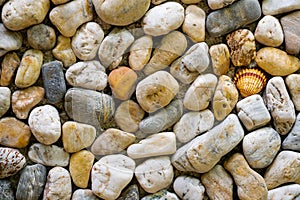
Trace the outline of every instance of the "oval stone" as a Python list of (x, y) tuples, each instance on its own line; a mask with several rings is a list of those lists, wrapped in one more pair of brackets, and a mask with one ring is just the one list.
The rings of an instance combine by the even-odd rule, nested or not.
[(204, 196), (205, 189), (203, 185), (201, 183), (199, 179), (193, 177), (185, 176), (178, 176), (175, 180), (173, 184), (173, 186), (174, 190), (179, 197), (184, 200), (202, 200)]
[(1, 168), (0, 175), (0, 179), (1, 179), (14, 175), (20, 171), (25, 165), (26, 161), (26, 158), (16, 149), (3, 147), (0, 147), (0, 170)]
[(281, 2), (283, 1), (277, 0), (264, 0), (262, 4), (262, 11), (264, 15), (276, 15), (288, 12), (295, 10), (300, 9), (300, 2), (297, 0), (292, 0)]
[(236, 0), (208, 0), (207, 2), (209, 7), (214, 10), (220, 9), (229, 5), (233, 4)]
[(11, 90), (7, 87), (0, 87), (0, 117), (1, 117), (9, 110), (11, 102), (11, 97), (10, 99), (11, 94)]
[[(0, 24), (0, 32), (1, 36), (0, 41), (0, 57), (10, 51), (17, 50), (22, 46), (22, 37), (21, 33), (15, 32), (13, 32), (9, 30), (1, 23)], [(2, 80), (2, 77), (1, 78)]]
[[(3, 86), (8, 86), (11, 82), (13, 78), (14, 74), (16, 70), (19, 66), (20, 64), (20, 60), (18, 56), (15, 52), (11, 52), (13, 53), (7, 53), (4, 57), (2, 61), (1, 67), (2, 67), (1, 71), (0, 80), (0, 85)], [(0, 43), (2, 43), (1, 41)]]
[(275, 188), (276, 189), (269, 190), (268, 195), (268, 199), (270, 200), (287, 199), (292, 199), (290, 200), (297, 199), (299, 197), (300, 193), (300, 184), (290, 184), (288, 185), (287, 185)]
[(288, 53), (293, 54), (298, 54), (300, 51), (300, 37), (299, 39), (300, 31), (300, 11), (296, 11), (281, 18), (280, 20), (283, 30), (284, 34), (285, 48)]
[(224, 75), (228, 72), (230, 65), (230, 55), (229, 50), (227, 45), (222, 43), (223, 44), (212, 45), (209, 50), (209, 51), (211, 58), (212, 66), (214, 74), (220, 76), (220, 75)]
[(300, 114), (298, 114), (294, 125), (291, 131), (290, 131), (288, 135), (284, 140), (282, 144), (282, 148), (285, 149), (289, 150), (300, 151)]
[(56, 37), (55, 30), (51, 27), (47, 25), (43, 24), (39, 24), (29, 28), (27, 31), (27, 39), (29, 43), (32, 48), (40, 50), (45, 51), (51, 50), (55, 45), (56, 41)]
[(88, 189), (77, 189), (72, 195), (72, 200), (99, 200), (99, 198), (94, 194), (93, 194), (92, 190)]

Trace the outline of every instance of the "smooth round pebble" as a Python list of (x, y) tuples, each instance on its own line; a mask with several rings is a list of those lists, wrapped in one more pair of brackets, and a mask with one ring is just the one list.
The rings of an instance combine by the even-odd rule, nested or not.
[(15, 32), (13, 32), (9, 30), (1, 23), (0, 24), (0, 32), (1, 36), (0, 41), (0, 57), (10, 51), (17, 50), (22, 46), (22, 37), (21, 33)]
[(1, 117), (7, 112), (10, 107), (11, 103), (11, 97), (10, 99), (11, 94), (11, 90), (7, 87), (0, 87), (0, 117)]
[(205, 189), (203, 185), (201, 183), (199, 179), (193, 177), (185, 176), (178, 176), (175, 180), (173, 184), (173, 186), (174, 190), (179, 197), (184, 200), (202, 200), (204, 196)]
[(88, 189), (77, 189), (77, 191), (76, 189), (72, 195), (72, 200), (99, 200), (99, 198), (94, 194), (93, 194), (92, 190)]
[(220, 9), (229, 5), (233, 4), (236, 0), (208, 0), (207, 2), (209, 7), (214, 10)]
[(28, 29), (27, 30), (27, 39), (29, 43), (32, 48), (37, 49), (43, 51), (51, 50), (55, 45), (56, 41), (56, 37), (55, 30), (51, 27), (47, 25), (43, 24), (39, 24), (34, 26), (33, 26)]

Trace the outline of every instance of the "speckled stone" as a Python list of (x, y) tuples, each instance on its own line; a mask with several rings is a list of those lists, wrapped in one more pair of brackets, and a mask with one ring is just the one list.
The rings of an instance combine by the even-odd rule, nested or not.
[(16, 70), (19, 66), (20, 64), (20, 60), (18, 56), (15, 52), (11, 52), (13, 53), (7, 53), (4, 57), (1, 66), (0, 84), (2, 86), (8, 86), (11, 82), (13, 77)]
[(137, 185), (135, 183), (134, 185), (130, 185), (124, 192), (122, 192), (121, 196), (116, 200), (140, 200), (139, 190)]
[(228, 47), (226, 44), (220, 43), (222, 44), (212, 45), (209, 50), (209, 51), (211, 58), (212, 66), (214, 74), (215, 74), (219, 76), (221, 75), (225, 75), (228, 71), (230, 66), (230, 55)]
[(99, 198), (95, 195), (93, 194), (92, 190), (88, 189), (78, 189), (75, 191), (74, 192), (72, 196), (72, 200), (99, 200)]
[(0, 24), (0, 32), (1, 36), (0, 41), (0, 57), (10, 51), (17, 50), (22, 46), (22, 37), (21, 33), (15, 32), (13, 32), (9, 30), (1, 23)]
[(175, 180), (173, 184), (173, 186), (174, 190), (179, 197), (184, 200), (202, 200), (204, 196), (205, 189), (199, 179), (193, 177), (185, 176), (178, 176)]
[(214, 10), (220, 9), (229, 5), (233, 4), (236, 0), (208, 0), (207, 2), (209, 7)]
[(11, 90), (7, 87), (0, 87), (0, 117), (1, 117), (7, 112), (10, 107), (11, 103)]
[(46, 183), (47, 172), (46, 167), (40, 164), (37, 164), (33, 165), (29, 165), (25, 167), (22, 171), (17, 188), (16, 195), (16, 199), (19, 200), (38, 200), (41, 195), (43, 191), (43, 189)]
[(163, 200), (161, 199), (166, 200), (179, 200), (179, 199), (176, 195), (176, 194), (170, 192), (164, 189), (165, 190), (162, 190), (156, 193), (145, 196), (140, 200)]
[(44, 51), (51, 50), (55, 45), (56, 41), (56, 37), (55, 30), (51, 27), (47, 25), (43, 24), (40, 24), (33, 26), (28, 29), (27, 30), (27, 39), (29, 43), (32, 48)]
[(264, 15), (275, 15), (284, 13), (299, 9), (300, 9), (300, 2), (297, 0), (292, 0), (281, 2), (283, 1), (277, 0), (263, 0), (262, 7), (262, 11)]
[(294, 125), (293, 127), (286, 138), (284, 140), (282, 144), (282, 148), (285, 149), (291, 150), (300, 151), (300, 114), (298, 114)]
[(6, 179), (0, 179), (0, 199), (11, 200), (15, 200), (15, 196), (13, 188), (13, 185), (11, 181)]
[(0, 169), (1, 167), (0, 175), (0, 179), (2, 179), (14, 175), (20, 171), (24, 166), (26, 162), (26, 158), (16, 149), (4, 147), (0, 147)]
[(300, 194), (300, 185), (298, 184), (290, 184), (288, 185), (283, 186), (270, 190), (269, 189), (268, 196), (268, 200), (279, 200), (283, 199), (290, 200), (294, 200), (298, 199), (298, 198)]
[(62, 61), (65, 67), (68, 67), (76, 62), (76, 57), (71, 47), (71, 40), (70, 38), (59, 35), (57, 39), (57, 44), (55, 47), (52, 51), (54, 57), (59, 60)]

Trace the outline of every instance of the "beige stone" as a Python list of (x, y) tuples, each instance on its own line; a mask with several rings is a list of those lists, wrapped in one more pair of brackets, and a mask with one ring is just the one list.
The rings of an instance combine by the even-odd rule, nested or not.
[(1, 70), (0, 81), (0, 85), (3, 86), (7, 86), (10, 84), (14, 74), (16, 70), (19, 66), (20, 64), (20, 60), (18, 56), (15, 52), (11, 53), (7, 53), (4, 57), (1, 65), (2, 69)]
[(220, 9), (229, 5), (230, 5), (236, 1), (237, 0), (208, 0), (207, 2), (209, 7), (214, 10)]
[(262, 11), (264, 15), (276, 15), (288, 12), (295, 10), (300, 9), (300, 2), (297, 0), (291, 0), (282, 2), (281, 0), (264, 0), (262, 4)]
[(63, 62), (64, 66), (67, 67), (68, 67), (76, 62), (76, 57), (71, 47), (71, 39), (62, 35), (59, 35), (57, 39), (57, 43), (56, 47), (52, 50), (52, 52), (55, 58)]
[(299, 197), (300, 193), (300, 185), (298, 184), (290, 184), (288, 185), (283, 186), (270, 190), (269, 189), (268, 196), (268, 200), (295, 200)]
[(11, 103), (11, 90), (7, 87), (0, 87), (0, 118), (9, 110)]
[(187, 4), (191, 4), (198, 3), (202, 0), (181, 0), (182, 3)]
[(300, 92), (299, 94), (300, 88), (300, 74), (292, 74), (288, 76), (287, 76), (285, 80), (285, 82), (289, 91), (290, 94), (296, 110), (299, 111), (300, 109)]
[(51, 0), (54, 5), (55, 3), (55, 5), (67, 3), (67, 2), (71, 0)]
[(229, 50), (227, 45), (222, 43), (223, 44), (212, 45), (209, 50), (210, 56), (211, 56), (212, 66), (214, 74), (219, 75), (217, 76), (224, 75), (228, 72), (230, 65), (230, 55)]
[(205, 188), (204, 187), (200, 181), (199, 179), (193, 177), (187, 176), (178, 176), (174, 181), (173, 186), (174, 190), (179, 197), (184, 200), (202, 200), (204, 197)]

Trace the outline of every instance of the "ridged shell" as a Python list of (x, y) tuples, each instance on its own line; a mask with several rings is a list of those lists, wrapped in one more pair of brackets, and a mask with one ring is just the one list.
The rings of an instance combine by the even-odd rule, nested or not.
[(240, 92), (243, 98), (251, 95), (259, 93), (265, 86), (267, 81), (267, 79), (263, 72), (257, 69), (255, 69), (251, 68), (253, 69), (244, 69), (236, 73), (233, 80)]

